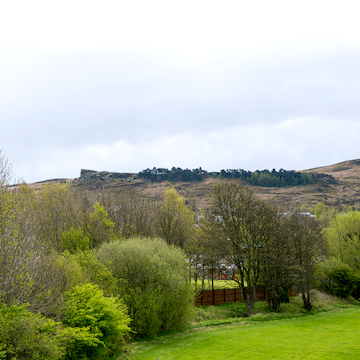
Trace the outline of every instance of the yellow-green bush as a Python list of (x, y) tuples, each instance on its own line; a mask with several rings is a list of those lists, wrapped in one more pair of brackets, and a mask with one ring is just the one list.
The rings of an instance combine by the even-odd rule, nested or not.
[(112, 271), (114, 277), (118, 279), (118, 290), (120, 295), (124, 300), (129, 310), (129, 314), (132, 319), (131, 327), (135, 332), (137, 337), (150, 337), (161, 331), (167, 331), (180, 328), (186, 325), (193, 312), (193, 303), (194, 295), (187, 277), (187, 263), (185, 255), (181, 249), (167, 245), (165, 241), (159, 239), (133, 238), (122, 242), (116, 241), (102, 245), (98, 252), (99, 259)]
[(75, 335), (67, 349), (66, 359), (103, 359), (117, 354), (125, 342), (125, 339), (130, 331), (128, 325), (131, 320), (127, 314), (126, 306), (117, 298), (104, 296), (102, 291), (95, 285), (91, 284), (84, 284), (76, 287), (67, 294), (64, 304), (63, 324), (76, 330)]

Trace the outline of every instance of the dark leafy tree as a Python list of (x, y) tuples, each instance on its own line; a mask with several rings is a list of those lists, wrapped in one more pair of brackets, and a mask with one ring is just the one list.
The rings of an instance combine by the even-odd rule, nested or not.
[(171, 170), (164, 168), (156, 168), (143, 170), (138, 174), (139, 178), (142, 178), (152, 182), (173, 181), (175, 182), (180, 181), (188, 182), (197, 181), (201, 181), (210, 176), (217, 175), (225, 179), (238, 179), (248, 184), (255, 186), (275, 187), (288, 186), (293, 186), (310, 184), (314, 182), (310, 174), (306, 173), (297, 172), (293, 170), (289, 171), (281, 169), (277, 172), (274, 168), (272, 171), (266, 170), (252, 172), (241, 169), (231, 169), (221, 170), (220, 173), (209, 173), (201, 168), (190, 170), (173, 167)]
[(289, 302), (289, 293), (295, 282), (294, 248), (289, 240), (288, 233), (288, 228), (284, 217), (278, 213), (274, 215), (270, 226), (271, 232), (264, 243), (264, 250), (263, 254), (264, 258), (263, 271), (262, 275), (264, 284), (266, 289), (265, 294), (270, 308), (276, 311), (280, 311), (281, 302)]
[(325, 245), (322, 234), (322, 229), (320, 223), (314, 218), (304, 215), (300, 212), (296, 212), (287, 216), (287, 224), (289, 239), (294, 249), (295, 280), (298, 288), (302, 295), (304, 308), (310, 311), (312, 307), (310, 295), (310, 291), (314, 283), (314, 279), (316, 264), (316, 260), (325, 254)]
[(227, 182), (216, 183), (212, 189), (211, 198), (212, 207), (204, 224), (204, 231), (214, 238), (218, 243), (220, 254), (228, 264), (235, 264), (240, 276), (235, 278), (238, 283), (241, 290), (241, 294), (248, 311), (249, 316), (253, 315), (258, 289), (262, 284), (263, 279), (262, 276), (265, 263), (264, 252), (266, 248), (265, 244), (271, 241), (274, 220), (277, 216), (276, 212), (268, 203), (257, 198), (250, 188), (238, 182), (233, 181)]

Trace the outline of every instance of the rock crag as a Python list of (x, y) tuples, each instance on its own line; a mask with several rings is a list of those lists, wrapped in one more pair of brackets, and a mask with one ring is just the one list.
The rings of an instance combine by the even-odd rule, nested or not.
[(82, 182), (87, 181), (92, 181), (96, 180), (105, 181), (111, 179), (121, 179), (125, 181), (131, 181), (137, 178), (136, 174), (130, 173), (119, 173), (117, 172), (99, 171), (85, 169), (81, 169), (80, 176), (81, 177), (77, 180)]

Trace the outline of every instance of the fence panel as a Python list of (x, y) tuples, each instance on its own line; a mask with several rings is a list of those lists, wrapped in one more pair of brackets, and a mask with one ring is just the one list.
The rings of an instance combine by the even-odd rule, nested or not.
[[(206, 290), (198, 291), (197, 295), (195, 299), (195, 306), (206, 305), (206, 306), (211, 305), (218, 305), (226, 303), (237, 302), (243, 302), (240, 288), (236, 288), (234, 289), (226, 289)], [(260, 287), (262, 288), (258, 288), (257, 296), (257, 300), (261, 301), (265, 300), (265, 287)], [(290, 296), (296, 296), (298, 293), (292, 289), (290, 291)], [(250, 290), (252, 294), (252, 287)]]

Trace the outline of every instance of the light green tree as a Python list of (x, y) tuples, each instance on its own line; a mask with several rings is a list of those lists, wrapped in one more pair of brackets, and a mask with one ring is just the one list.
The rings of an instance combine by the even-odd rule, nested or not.
[(64, 251), (66, 250), (70, 252), (71, 253), (76, 253), (74, 252), (89, 250), (89, 246), (90, 240), (88, 236), (84, 235), (84, 232), (82, 227), (75, 229), (71, 226), (70, 230), (62, 232), (60, 236), (60, 242), (59, 247), (60, 251)]
[(312, 211), (312, 212), (316, 217), (319, 220), (325, 220), (329, 212), (329, 211), (324, 204), (325, 203), (320, 202), (318, 203), (317, 203)]
[(127, 314), (127, 310), (122, 301), (114, 297), (105, 297), (95, 284), (84, 284), (76, 287), (68, 293), (64, 302), (64, 312), (62, 321), (66, 326), (74, 328), (78, 331), (78, 336), (74, 338), (67, 349), (66, 359), (104, 359), (115, 356), (124, 344), (127, 337), (130, 331), (129, 324), (131, 320)]
[(158, 236), (164, 239), (169, 244), (178, 246), (184, 248), (194, 232), (194, 214), (186, 204), (184, 199), (180, 196), (178, 194), (175, 189), (170, 189), (165, 192), (163, 202), (158, 205), (157, 218), (156, 220)]
[(98, 252), (99, 259), (111, 270), (113, 275), (118, 281), (119, 294), (124, 300), (129, 310), (129, 314), (132, 319), (131, 326), (137, 337), (150, 337), (161, 331), (167, 331), (181, 328), (187, 325), (189, 319), (193, 313), (193, 293), (191, 285), (188, 281), (188, 264), (184, 251), (180, 248), (167, 245), (165, 241), (160, 239), (132, 238), (121, 242), (117, 241), (102, 245)]
[(0, 359), (16, 359), (20, 360), (24, 359), (31, 360), (45, 359), (52, 360), (62, 359), (65, 354), (65, 350), (66, 346), (74, 334), (70, 331), (67, 331), (61, 323), (46, 318), (39, 314), (28, 311), (25, 306), (14, 305), (8, 306), (0, 303)]
[(330, 221), (328, 226), (323, 230), (329, 246), (330, 254), (349, 265), (351, 268), (360, 270), (360, 212), (358, 211), (349, 210), (344, 212), (334, 215)]

